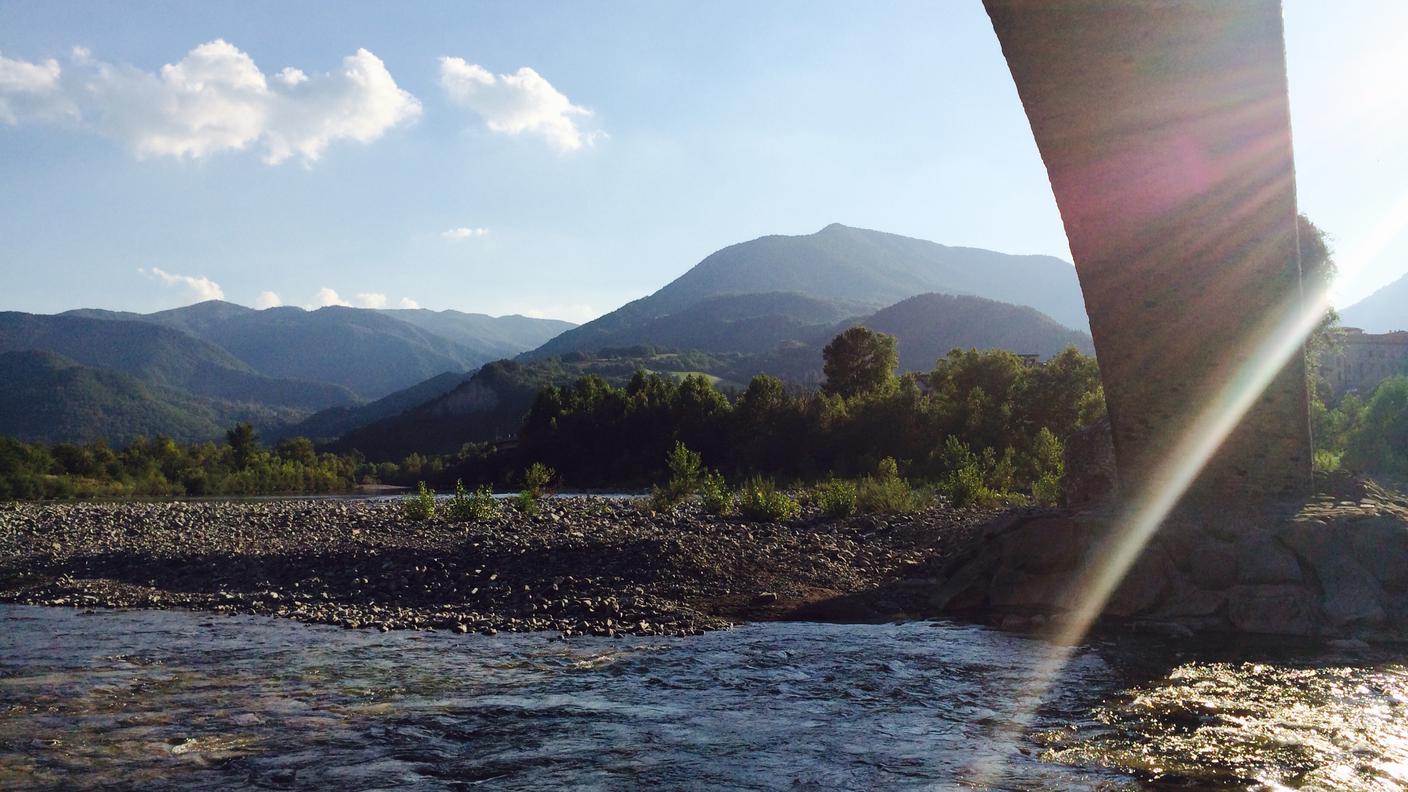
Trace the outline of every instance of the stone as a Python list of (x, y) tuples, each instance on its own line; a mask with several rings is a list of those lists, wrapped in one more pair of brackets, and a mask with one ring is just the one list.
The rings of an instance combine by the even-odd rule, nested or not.
[(1071, 575), (1065, 574), (1035, 574), (1004, 566), (999, 568), (992, 579), (988, 593), (988, 599), (992, 606), (998, 609), (1010, 609), (1044, 611), (1060, 608), (1065, 601)]
[(1333, 528), (1321, 520), (1299, 517), (1277, 529), (1275, 533), (1282, 543), (1311, 564), (1315, 565), (1324, 559), (1344, 551), (1339, 527)]
[(1231, 543), (1209, 540), (1200, 545), (1189, 547), (1185, 561), (1189, 579), (1194, 585), (1203, 589), (1221, 590), (1229, 588), (1238, 582), (1238, 568), (1237, 551)]
[(1228, 598), (1226, 591), (1202, 588), (1186, 579), (1178, 578), (1172, 584), (1169, 592), (1154, 615), (1160, 619), (1181, 619), (1212, 616), (1220, 612), (1226, 605)]
[(1243, 540), (1237, 547), (1238, 582), (1245, 584), (1266, 584), (1299, 583), (1304, 579), (1301, 568), (1295, 554), (1267, 534), (1256, 534)]
[(1079, 559), (1080, 537), (1080, 527), (1068, 518), (1059, 516), (1047, 516), (1031, 519), (1003, 535), (1001, 548), (1004, 566), (1032, 573), (1043, 573), (1073, 569)]
[(982, 609), (987, 605), (988, 581), (997, 564), (996, 554), (990, 554), (982, 558), (972, 559), (960, 566), (946, 579), (940, 585), (930, 599), (930, 605), (939, 612), (956, 613), (974, 612)]
[(1349, 546), (1355, 560), (1387, 590), (1395, 593), (1408, 590), (1408, 523), (1393, 517), (1384, 516), (1358, 521), (1349, 525)]
[(1386, 614), (1377, 583), (1372, 576), (1351, 558), (1343, 555), (1329, 558), (1314, 569), (1323, 589), (1322, 609), (1330, 624), (1339, 629), (1379, 625), (1385, 620)]
[(1105, 606), (1105, 614), (1121, 618), (1127, 618), (1152, 611), (1159, 602), (1161, 597), (1170, 587), (1176, 571), (1166, 553), (1158, 545), (1151, 545), (1131, 567)]
[(1240, 585), (1233, 588), (1228, 594), (1228, 618), (1236, 630), (1246, 633), (1274, 635), (1314, 636), (1318, 620), (1312, 597), (1303, 586), (1279, 584), (1275, 585)]

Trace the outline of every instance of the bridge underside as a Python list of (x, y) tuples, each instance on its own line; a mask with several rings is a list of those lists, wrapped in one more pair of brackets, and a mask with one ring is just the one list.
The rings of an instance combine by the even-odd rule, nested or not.
[[(1301, 307), (1295, 192), (1280, 1), (1242, 0), (1215, 3), (1165, 0), (984, 0), (1051, 179), (1082, 286), (1106, 392), (1122, 492), (1134, 494), (1167, 485), (1169, 462), (1178, 455), (1201, 410), (1232, 402), (1266, 382), (1251, 375), (1272, 341), (1289, 337), (1284, 327)], [(1304, 354), (1298, 342), (1288, 364), (1279, 367), (1203, 472), (1195, 491), (1204, 495), (1268, 498), (1301, 494), (1311, 486), (1311, 452)]]

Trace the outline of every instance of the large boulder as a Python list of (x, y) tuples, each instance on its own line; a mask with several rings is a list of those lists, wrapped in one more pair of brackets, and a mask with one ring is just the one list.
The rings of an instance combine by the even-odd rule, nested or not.
[(1238, 582), (1245, 584), (1267, 584), (1300, 583), (1304, 577), (1297, 556), (1266, 533), (1258, 533), (1245, 538), (1237, 547)]
[(1302, 585), (1279, 584), (1275, 585), (1240, 585), (1233, 588), (1228, 595), (1228, 619), (1237, 631), (1252, 634), (1311, 636), (1315, 634), (1318, 620), (1313, 595)]

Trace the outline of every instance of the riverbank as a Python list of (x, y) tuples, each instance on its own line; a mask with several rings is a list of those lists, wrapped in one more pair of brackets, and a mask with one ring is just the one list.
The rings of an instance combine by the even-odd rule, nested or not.
[(0, 504), (0, 601), (85, 608), (117, 607), (172, 608), (279, 616), (309, 622), (378, 629), (445, 629), (459, 632), (556, 631), (564, 635), (690, 635), (747, 620), (798, 619), (872, 621), (921, 613), (935, 584), (933, 573), (971, 540), (991, 514), (935, 506), (913, 515), (830, 520), (813, 515), (779, 524), (750, 523), (685, 509), (653, 514), (636, 501), (575, 496), (551, 499), (533, 517), (507, 510), (503, 517), (479, 523), (413, 522), (404, 518), (396, 501), (304, 501)]

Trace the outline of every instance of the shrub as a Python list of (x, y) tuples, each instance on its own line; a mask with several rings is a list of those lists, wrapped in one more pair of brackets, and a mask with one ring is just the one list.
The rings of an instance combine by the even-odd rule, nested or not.
[(917, 511), (922, 505), (921, 499), (905, 480), (899, 476), (897, 462), (891, 457), (886, 457), (879, 462), (875, 475), (863, 478), (856, 490), (855, 507), (864, 513), (881, 514), (902, 514)]
[(1063, 445), (1053, 432), (1044, 426), (1035, 437), (1031, 454), (1032, 498), (1041, 506), (1058, 506), (1064, 501), (1064, 450)]
[(462, 480), (457, 480), (455, 493), (446, 506), (447, 519), (456, 522), (484, 521), (498, 516), (500, 512), (499, 503), (494, 499), (491, 488), (481, 485), (471, 494), (465, 489)]
[(434, 519), (436, 508), (435, 495), (427, 486), (424, 481), (419, 481), (417, 493), (403, 498), (401, 504), (403, 516), (411, 521), (429, 521)]
[(539, 510), (539, 502), (547, 493), (549, 484), (556, 475), (555, 471), (539, 462), (535, 462), (525, 470), (523, 477), (524, 488), (515, 499), (515, 505), (522, 513), (530, 515), (536, 514)]
[(1321, 448), (1314, 451), (1313, 460), (1313, 470), (1322, 473), (1332, 473), (1340, 470), (1343, 462), (1344, 452)]
[(707, 513), (717, 515), (726, 514), (731, 511), (733, 496), (725, 480), (721, 474), (711, 471), (706, 471), (701, 479), (699, 491), (702, 509)]
[(648, 503), (652, 509), (659, 511), (670, 509), (698, 491), (702, 483), (704, 474), (701, 455), (690, 450), (681, 441), (676, 441), (671, 451), (667, 454), (666, 463), (669, 477), (664, 487), (653, 487)]
[(794, 500), (778, 490), (773, 480), (760, 477), (754, 477), (744, 484), (739, 494), (738, 507), (741, 515), (748, 520), (762, 522), (773, 522), (796, 517), (800, 514), (800, 505)]
[(1032, 483), (1032, 497), (1039, 506), (1060, 506), (1064, 498), (1064, 488), (1062, 479), (1054, 474), (1046, 473)]
[(833, 479), (819, 485), (815, 496), (818, 506), (825, 515), (832, 518), (844, 518), (852, 516), (857, 510), (858, 495), (856, 485), (850, 481)]
[(520, 512), (526, 515), (534, 515), (538, 513), (539, 509), (538, 498), (533, 495), (530, 491), (524, 490), (517, 495), (514, 499), (514, 505)]
[(534, 499), (541, 498), (547, 491), (548, 485), (556, 475), (555, 471), (539, 462), (535, 462), (525, 470), (523, 478), (524, 490), (532, 495)]

